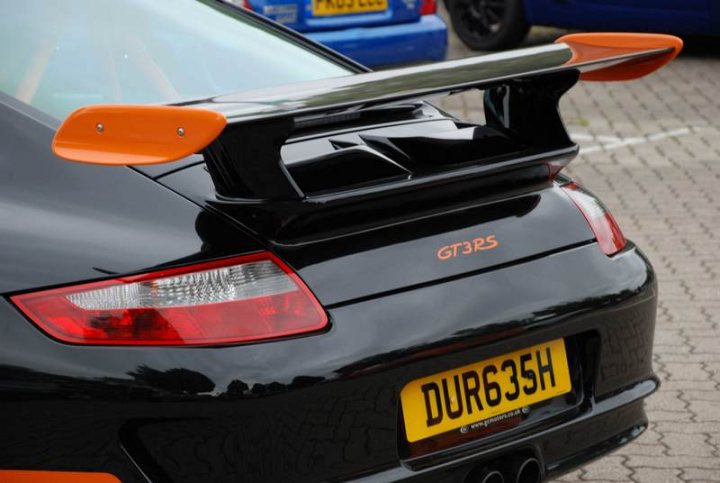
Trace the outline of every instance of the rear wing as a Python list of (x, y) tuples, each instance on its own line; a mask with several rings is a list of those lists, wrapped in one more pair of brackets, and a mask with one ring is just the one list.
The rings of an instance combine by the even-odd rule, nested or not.
[[(53, 140), (53, 151), (60, 157), (73, 161), (110, 165), (136, 165), (170, 162), (198, 152), (203, 154), (219, 196), (232, 199), (290, 201), (308, 198), (282, 163), (280, 150), (296, 128), (313, 123), (326, 123), (383, 106), (412, 102), (473, 89), (485, 89), (484, 106), (487, 125), (528, 147), (519, 155), (499, 157), (492, 163), (487, 159), (465, 160), (457, 165), (447, 164), (440, 170), (420, 173), (408, 172), (401, 183), (410, 186), (441, 177), (474, 175), (542, 163), (555, 173), (576, 154), (577, 148), (568, 137), (558, 111), (558, 98), (580, 79), (605, 81), (635, 79), (654, 71), (672, 60), (681, 50), (683, 41), (668, 34), (568, 34), (550, 45), (413, 67), (366, 73), (244, 92), (169, 106), (98, 105), (79, 108), (62, 123)], [(389, 140), (370, 140), (374, 148), (396, 149)]]

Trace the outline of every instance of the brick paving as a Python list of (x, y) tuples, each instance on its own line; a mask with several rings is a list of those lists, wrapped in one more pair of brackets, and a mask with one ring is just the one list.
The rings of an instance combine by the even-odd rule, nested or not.
[[(581, 83), (562, 99), (561, 109), (570, 131), (581, 147), (581, 154), (567, 171), (606, 201), (626, 235), (646, 251), (658, 274), (660, 297), (655, 344), (655, 368), (663, 382), (662, 389), (646, 402), (651, 426), (641, 438), (607, 457), (559, 479), (563, 482), (720, 482), (720, 279), (720, 63), (720, 54), (709, 46), (698, 45), (661, 71), (645, 79), (621, 83)], [(475, 93), (446, 98), (440, 105), (466, 119), (481, 121), (481, 96)], [(529, 43), (549, 42), (560, 32), (552, 29), (533, 29)], [(452, 58), (474, 55), (452, 35), (450, 54)]]

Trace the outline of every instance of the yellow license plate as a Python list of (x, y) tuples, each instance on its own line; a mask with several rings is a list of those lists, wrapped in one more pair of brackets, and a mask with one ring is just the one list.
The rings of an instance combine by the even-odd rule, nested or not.
[(416, 380), (405, 386), (401, 392), (401, 400), (407, 440), (413, 442), (462, 427), (471, 427), (475, 423), (487, 420), (571, 391), (572, 387), (565, 347), (563, 339), (557, 339), (508, 354)]
[(312, 11), (314, 16), (326, 16), (383, 11), (387, 10), (387, 0), (312, 0)]

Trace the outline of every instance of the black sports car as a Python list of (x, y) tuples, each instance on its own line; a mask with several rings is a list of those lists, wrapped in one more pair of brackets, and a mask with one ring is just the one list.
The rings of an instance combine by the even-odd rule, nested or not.
[[(597, 198), (559, 172), (578, 152), (559, 118), (557, 99), (579, 80), (629, 80), (657, 69), (680, 51), (680, 39), (662, 35), (574, 34), (545, 47), (374, 73), (253, 14), (211, 1), (28, 1), (0, 5), (0, 460), (0, 481), (116, 482), (323, 481), (533, 482), (556, 476), (635, 439), (648, 427), (642, 400), (659, 387), (651, 363), (657, 292), (653, 270)], [(470, 124), (441, 112), (424, 99), (469, 89), (484, 90), (485, 124)]]

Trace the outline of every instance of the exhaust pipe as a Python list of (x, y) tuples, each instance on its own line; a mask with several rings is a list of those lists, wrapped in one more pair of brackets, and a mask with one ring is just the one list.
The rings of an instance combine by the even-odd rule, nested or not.
[(528, 458), (526, 459), (515, 459), (511, 464), (508, 474), (515, 475), (514, 483), (540, 483), (542, 478), (542, 468), (540, 462), (535, 458)]
[(501, 472), (493, 470), (488, 472), (486, 476), (480, 480), (480, 483), (504, 483), (504, 478)]
[(497, 470), (486, 468), (481, 468), (472, 471), (465, 480), (465, 483), (504, 483), (505, 481), (503, 474)]

